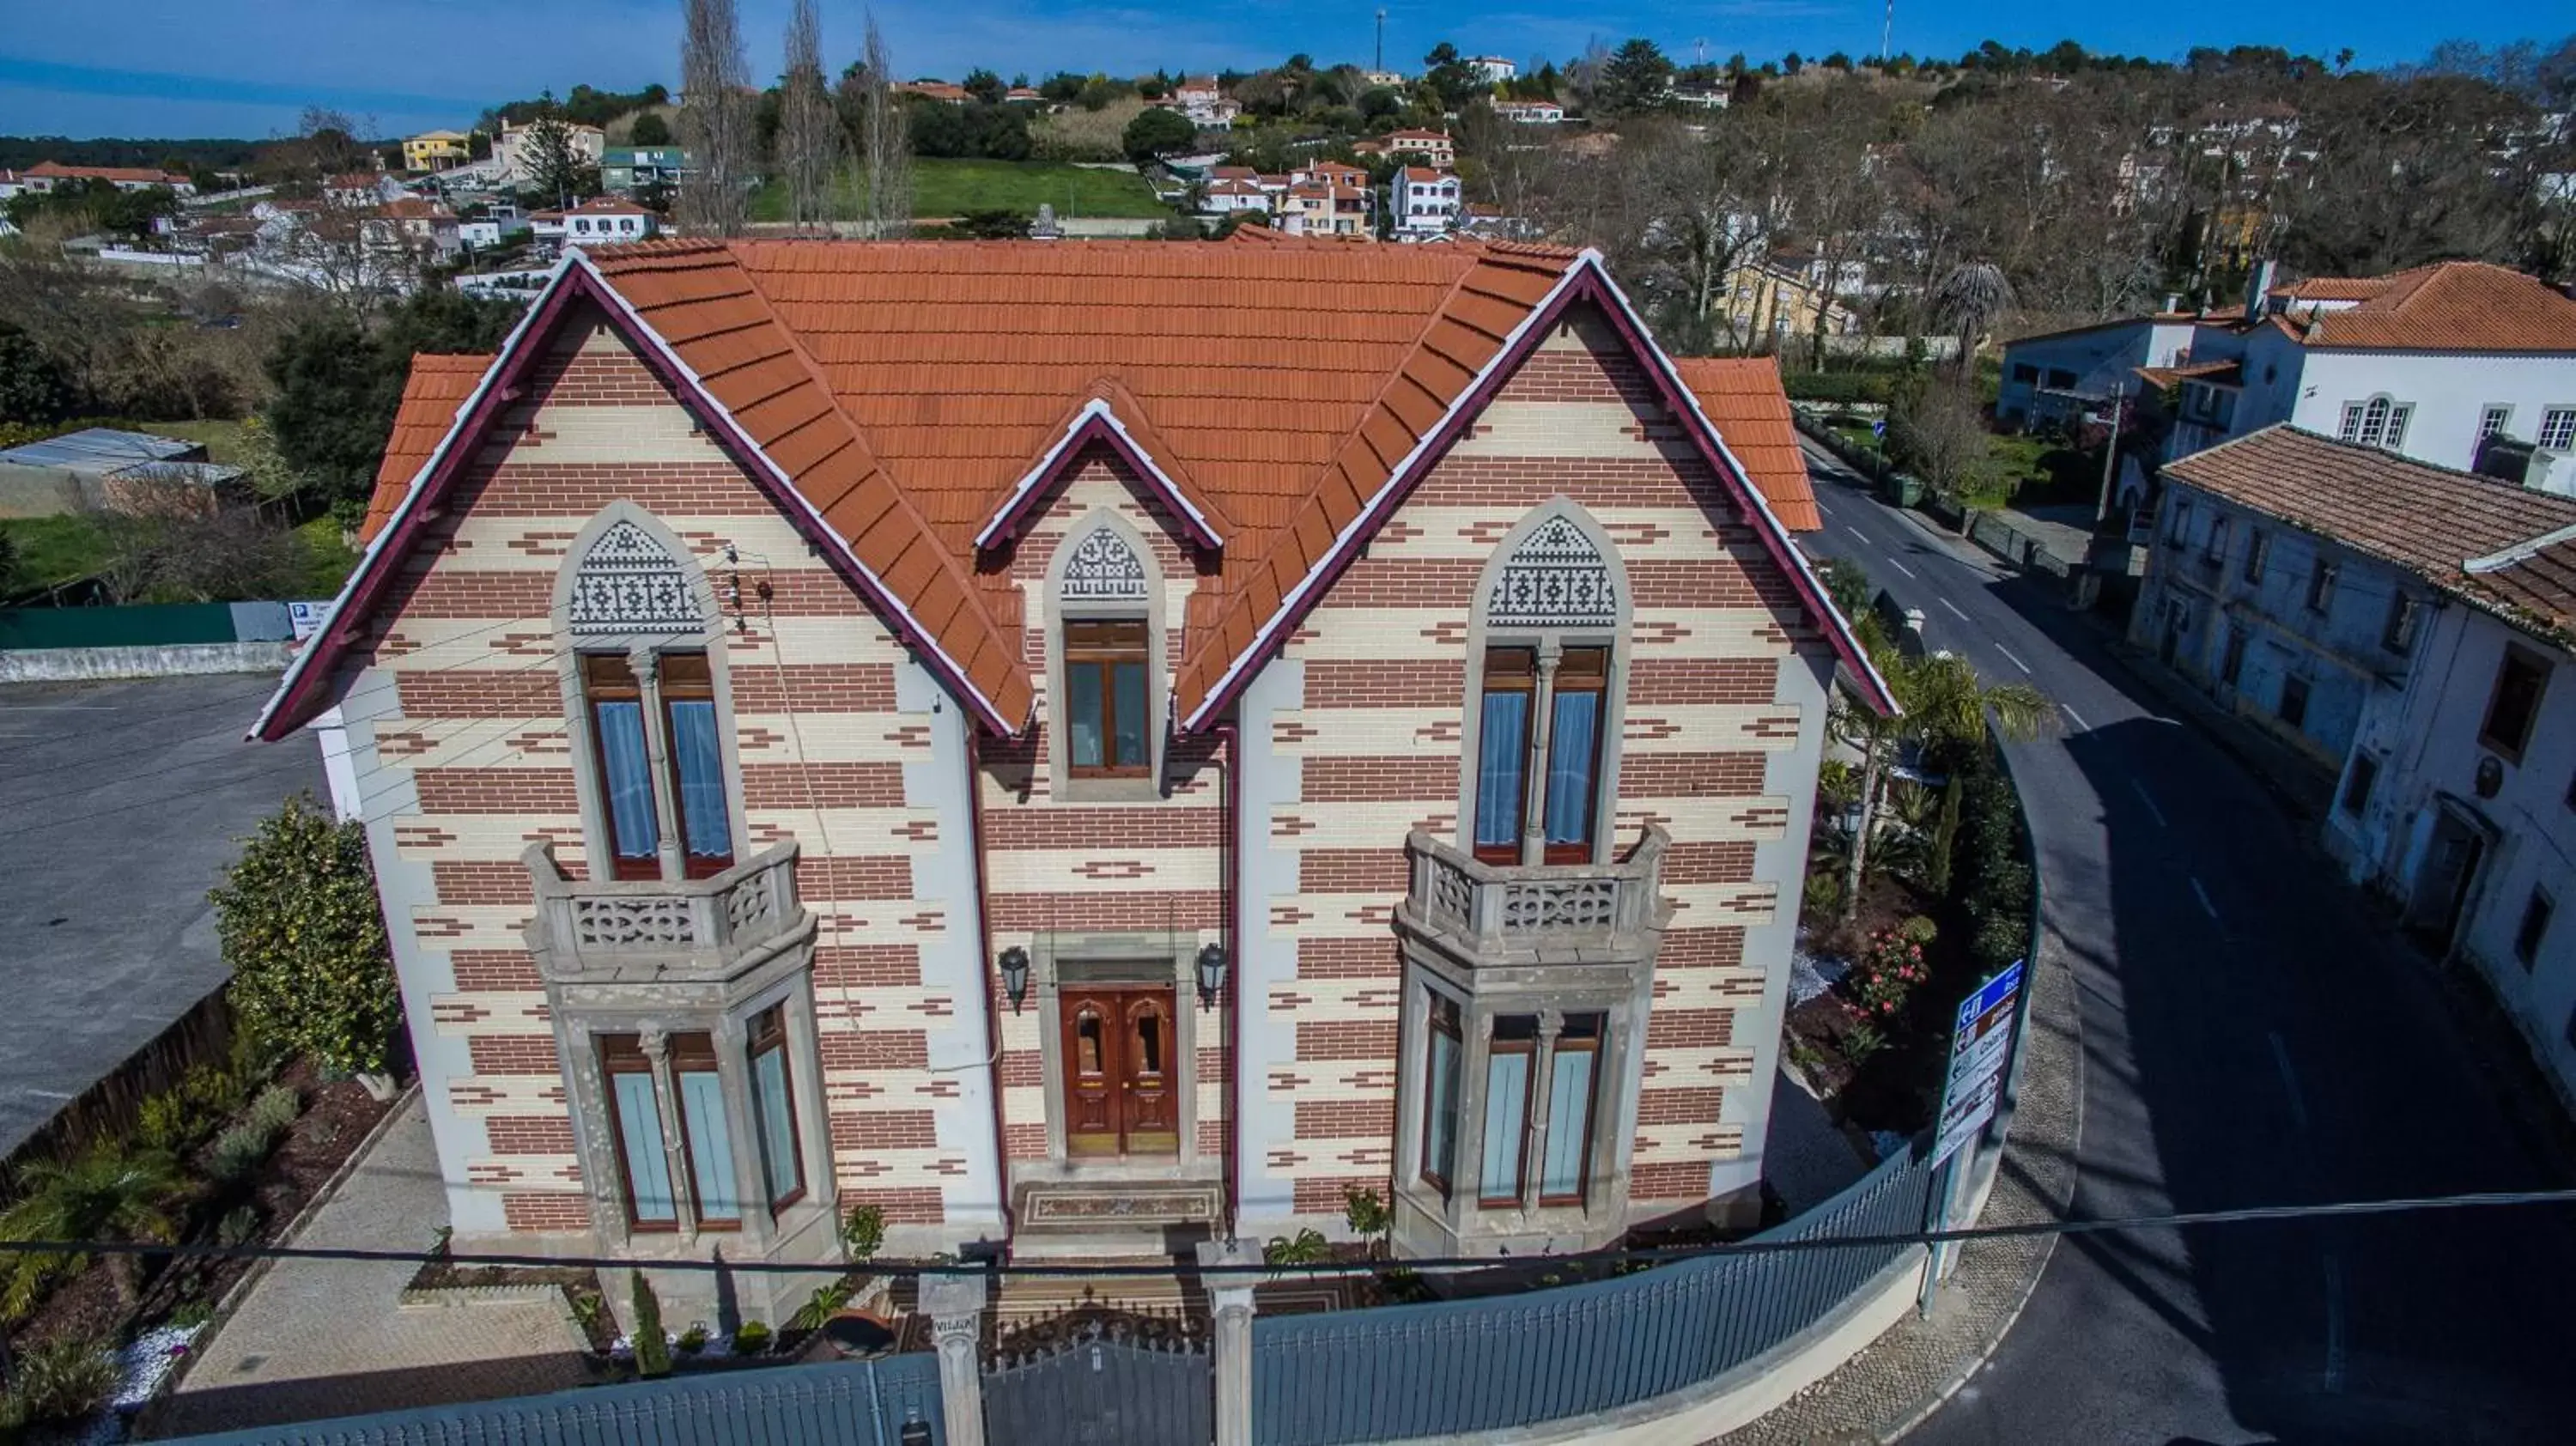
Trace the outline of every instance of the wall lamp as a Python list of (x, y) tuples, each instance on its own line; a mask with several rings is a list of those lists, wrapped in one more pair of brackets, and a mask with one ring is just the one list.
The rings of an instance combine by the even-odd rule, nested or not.
[(1197, 988), (1203, 1011), (1212, 1008), (1224, 985), (1229, 963), (1227, 954), (1223, 946), (1211, 943), (1201, 948), (1196, 955), (1195, 966)]
[(1000, 953), (997, 962), (1005, 993), (1015, 1014), (1019, 1014), (1028, 992), (1031, 960), (1028, 952), (1023, 947), (1011, 946)]

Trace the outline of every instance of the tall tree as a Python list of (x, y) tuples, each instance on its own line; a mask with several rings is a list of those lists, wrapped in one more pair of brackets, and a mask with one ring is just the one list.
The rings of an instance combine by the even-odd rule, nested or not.
[(1657, 109), (1668, 101), (1674, 66), (1653, 41), (1643, 38), (1632, 38), (1624, 42), (1601, 66), (1600, 77), (1590, 108), (1601, 116), (1617, 116)]
[(1849, 853), (1843, 903), (1844, 918), (1851, 918), (1858, 906), (1869, 846), (1883, 801), (1887, 775), (1904, 745), (1928, 749), (1980, 746), (1992, 735), (2021, 741), (2035, 736), (2052, 721), (2054, 704), (2030, 684), (1984, 685), (1967, 659), (1947, 652), (1909, 658), (1890, 647), (1879, 647), (1872, 658), (1903, 711), (1891, 719), (1859, 706), (1837, 708), (1840, 731), (1863, 755), (1859, 822)]
[(1959, 344), (1956, 365), (1960, 376), (1973, 374), (1973, 357), (1983, 337), (2013, 303), (2013, 290), (2002, 269), (1989, 261), (1975, 261), (1953, 267), (1934, 288), (1930, 299), (1934, 314), (1956, 331)]
[(818, 228), (833, 218), (832, 196), (839, 155), (839, 131), (822, 69), (819, 11), (815, 0), (796, 0), (786, 36), (779, 157), (787, 184), (791, 222), (801, 228)]
[(682, 222), (698, 235), (739, 235), (747, 221), (754, 119), (735, 0), (684, 0), (681, 133), (694, 162), (685, 175), (679, 204)]
[(908, 231), (912, 212), (912, 158), (906, 111), (892, 92), (893, 74), (890, 52), (871, 9), (865, 16), (865, 37), (860, 73), (865, 89), (861, 106), (866, 234), (872, 238), (900, 237)]
[(575, 140), (575, 133), (548, 90), (534, 119), (527, 125), (521, 150), (531, 187), (558, 207), (568, 207), (585, 195), (585, 182), (595, 183), (595, 172)]

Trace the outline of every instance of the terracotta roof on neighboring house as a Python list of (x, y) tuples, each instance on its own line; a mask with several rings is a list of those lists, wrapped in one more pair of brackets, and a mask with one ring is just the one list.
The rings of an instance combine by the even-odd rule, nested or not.
[(2563, 542), (2516, 563), (2477, 573), (2465, 570), (2470, 561), (2506, 553), (2576, 525), (2576, 499), (2535, 491), (2503, 480), (2421, 463), (2383, 450), (2337, 441), (2282, 424), (2166, 464), (2162, 474), (2414, 572), (2470, 600), (2563, 632), (2576, 615), (2576, 553)]
[[(2530, 276), (2489, 263), (2453, 261), (2367, 279), (2322, 278), (2300, 283), (2292, 313), (2276, 318), (2283, 330), (2308, 346), (2437, 351), (2576, 352), (2576, 301)], [(2356, 300), (2356, 304), (2298, 315), (2298, 301)]]
[(382, 179), (379, 172), (351, 172), (330, 176), (325, 184), (328, 189), (343, 189), (374, 188)]
[(2475, 587), (2495, 597), (2522, 621), (2554, 635), (2561, 643), (2576, 638), (2576, 533), (2565, 529), (2544, 539), (2536, 539), (2467, 564)]
[(2165, 367), (2140, 366), (2133, 369), (2134, 373), (2159, 388), (2169, 387), (2184, 380), (2198, 378), (2225, 385), (2242, 385), (2242, 361), (2230, 360)]
[[(1464, 405), (1499, 386), (1505, 348), (1535, 346), (1543, 308), (1595, 303), (1641, 348), (1651, 345), (1588, 254), (1502, 242), (1383, 249), (1298, 240), (1248, 226), (1231, 243), (658, 241), (589, 250), (565, 268), (524, 326), (542, 338), (566, 308), (596, 301), (752, 472), (826, 548), (826, 553), (988, 726), (1015, 732), (1032, 713), (1018, 590), (978, 552), (979, 532), (1001, 546), (1032, 490), (1044, 492), (1087, 435), (1149, 460), (1170, 494), (1203, 513), (1223, 549), (1186, 606), (1174, 681), (1177, 723), (1194, 730), (1218, 714), (1464, 421)], [(311, 716), (333, 651), (348, 646), (401, 550), (468, 456), (449, 439), (500, 404), (478, 358), (433, 358), (417, 364), (369, 512), (369, 535), (386, 537), (352, 578), (343, 617), (292, 668), (259, 728), (269, 738)], [(1758, 518), (1754, 527), (1855, 671), (1875, 679), (1784, 536)], [(519, 386), (536, 352), (516, 342), (500, 358), (496, 387)], [(1723, 485), (1764, 496), (1742, 456), (1716, 460)], [(1724, 391), (1724, 410), (1759, 454), (1758, 424)]]
[(1430, 168), (1410, 166), (1400, 167), (1400, 178), (1407, 182), (1434, 183), (1450, 179), (1445, 173)]
[(1674, 365), (1688, 391), (1784, 525), (1794, 531), (1817, 531), (1822, 524), (1778, 365), (1775, 357), (1677, 358)]
[(1255, 167), (1220, 165), (1211, 168), (1207, 173), (1211, 179), (1249, 180), (1255, 178), (1258, 173)]
[(372, 542), (453, 423), (458, 409), (495, 359), (490, 355), (423, 354), (413, 357), (394, 424), (381, 461), (360, 533), (361, 544)]
[(166, 172), (158, 168), (68, 166), (49, 160), (34, 164), (21, 174), (26, 177), (54, 179), (93, 179), (124, 183), (181, 184), (187, 181), (187, 176)]

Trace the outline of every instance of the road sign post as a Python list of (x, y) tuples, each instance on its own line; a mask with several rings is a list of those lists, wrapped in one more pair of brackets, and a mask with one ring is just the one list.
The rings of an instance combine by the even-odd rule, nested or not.
[[(1976, 989), (1958, 1008), (1931, 1163), (1941, 1173), (1932, 1192), (1926, 1228), (1934, 1233), (1948, 1228), (1962, 1171), (1952, 1158), (1980, 1134), (1997, 1113), (2016, 1039), (2019, 999), (2026, 973), (2024, 961), (2018, 961)], [(1927, 1315), (1939, 1282), (1956, 1250), (1952, 1244), (1933, 1245), (1919, 1304)]]

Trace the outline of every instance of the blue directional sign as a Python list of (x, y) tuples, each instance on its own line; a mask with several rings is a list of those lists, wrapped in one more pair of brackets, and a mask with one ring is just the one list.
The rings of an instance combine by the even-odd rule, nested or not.
[(2018, 960), (1963, 1001), (1957, 1014), (1933, 1162), (1936, 1166), (1979, 1133), (1998, 1109), (2004, 1069), (2012, 1046), (2018, 999), (2024, 977), (2024, 963)]

